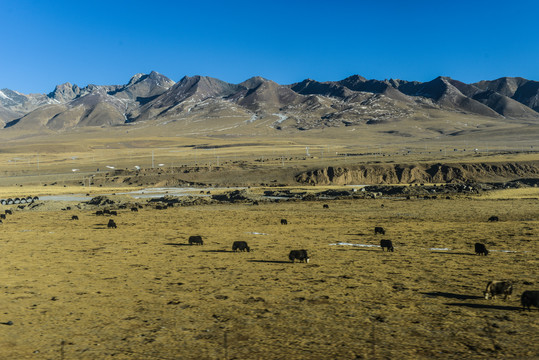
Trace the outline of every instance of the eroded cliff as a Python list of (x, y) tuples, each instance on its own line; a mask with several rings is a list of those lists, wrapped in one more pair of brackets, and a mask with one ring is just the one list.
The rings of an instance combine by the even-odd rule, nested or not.
[(480, 163), (428, 164), (378, 164), (358, 165), (346, 167), (329, 167), (316, 169), (301, 173), (296, 176), (297, 182), (305, 184), (320, 185), (371, 184), (401, 184), (424, 183), (461, 183), (471, 181), (507, 181), (524, 178), (539, 178), (539, 161), (527, 162)]

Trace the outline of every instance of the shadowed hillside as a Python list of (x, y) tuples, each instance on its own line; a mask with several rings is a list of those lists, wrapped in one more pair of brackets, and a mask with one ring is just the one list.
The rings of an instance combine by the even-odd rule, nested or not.
[[(205, 76), (184, 77), (177, 83), (158, 73), (149, 74), (136, 74), (126, 85), (89, 85), (83, 88), (67, 83), (59, 85), (49, 94), (36, 94), (26, 95), (7, 89), (0, 90), (0, 121), (7, 126), (39, 131), (45, 129), (60, 131), (88, 127), (110, 127), (136, 122), (150, 121), (154, 125), (171, 122), (202, 122), (201, 127), (208, 122), (208, 128), (214, 128), (213, 119), (230, 117), (243, 118), (234, 127), (252, 124), (278, 130), (307, 130), (349, 126), (360, 124), (380, 124), (420, 118), (434, 109), (448, 116), (456, 114), (479, 116), (503, 123), (507, 121), (526, 123), (537, 123), (539, 116), (539, 82), (518, 78), (505, 78), (468, 84), (446, 77), (438, 77), (428, 82), (407, 81), (395, 79), (385, 80), (367, 79), (356, 74), (340, 81), (319, 82), (309, 79), (290, 85), (281, 85), (261, 77), (254, 77), (239, 84), (233, 84), (217, 79)], [(53, 112), (49, 106), (56, 106)]]

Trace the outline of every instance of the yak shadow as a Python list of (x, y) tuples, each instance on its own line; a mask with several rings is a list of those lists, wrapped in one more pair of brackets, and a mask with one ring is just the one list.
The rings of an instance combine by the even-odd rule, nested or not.
[(482, 299), (485, 297), (473, 295), (467, 295), (450, 293), (442, 292), (422, 292), (421, 294), (434, 297), (443, 297), (451, 299), (465, 300), (478, 299)]
[(521, 308), (519, 307), (514, 306), (494, 305), (481, 304), (465, 303), (446, 303), (443, 305), (453, 306), (466, 307), (478, 309), (486, 309), (501, 310), (512, 311), (521, 310)]
[(344, 251), (355, 251), (372, 252), (380, 252), (381, 254), (382, 250), (380, 248), (364, 247), (350, 247), (350, 249), (339, 249), (337, 250)]
[(360, 233), (355, 234), (349, 233), (344, 235), (353, 236), (364, 236), (368, 234)]
[(291, 261), (271, 260), (248, 260), (248, 262), (263, 263), (273, 263), (280, 264), (287, 263), (291, 263)]
[(93, 229), (97, 229), (95, 230), (102, 229), (108, 229), (108, 228), (107, 224), (102, 225), (98, 224), (97, 224), (93, 226)]
[(163, 245), (176, 246), (194, 246), (194, 245), (187, 243), (166, 243)]
[(477, 254), (462, 252), (453, 252), (435, 251), (433, 249), (432, 253), (448, 255), (461, 255), (474, 256)]
[(234, 253), (234, 251), (230, 250), (226, 250), (222, 249), (224, 250), (202, 250), (202, 252), (219, 253)]

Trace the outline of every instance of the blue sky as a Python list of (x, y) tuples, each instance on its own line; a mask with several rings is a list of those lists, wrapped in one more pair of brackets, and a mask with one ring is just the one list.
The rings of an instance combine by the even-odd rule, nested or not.
[(321, 81), (339, 80), (354, 74), (376, 79), (395, 78), (407, 80), (428, 81), (440, 75), (467, 82), (510, 76), (519, 76), (539, 81), (539, 1), (459, 1), (424, 0), (378, 1), (283, 1), (279, 0), (265, 1), (113, 1), (62, 1), (0, 0), (1, 39), (0, 44), (0, 87), (27, 93), (33, 92), (46, 93), (52, 91), (57, 83), (69, 82), (84, 86), (90, 83), (102, 85), (125, 84), (133, 74), (155, 70), (178, 82), (183, 76), (204, 75), (235, 83), (259, 75), (282, 84), (289, 84), (309, 78)]

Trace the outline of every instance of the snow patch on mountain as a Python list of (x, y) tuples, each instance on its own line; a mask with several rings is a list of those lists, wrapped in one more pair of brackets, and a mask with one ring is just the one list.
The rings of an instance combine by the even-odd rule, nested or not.
[(288, 116), (278, 113), (273, 113), (275, 114), (271, 114), (278, 117), (280, 119), (275, 122), (277, 124), (283, 123), (281, 122), (285, 121), (288, 117)]

